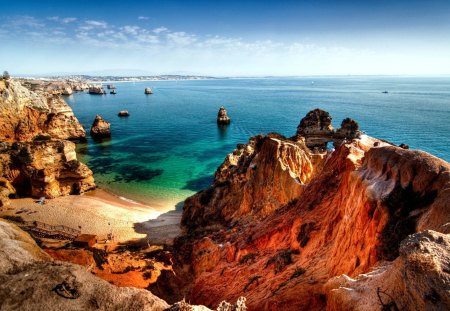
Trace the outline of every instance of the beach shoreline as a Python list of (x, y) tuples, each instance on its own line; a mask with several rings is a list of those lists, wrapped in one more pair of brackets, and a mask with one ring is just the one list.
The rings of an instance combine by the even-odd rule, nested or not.
[(38, 204), (34, 198), (11, 199), (11, 205), (0, 209), (0, 217), (19, 217), (24, 221), (37, 221), (52, 225), (64, 225), (81, 231), (86, 234), (95, 234), (99, 240), (105, 240), (108, 234), (113, 234), (115, 243), (122, 243), (142, 239), (146, 239), (149, 243), (170, 244), (174, 237), (180, 233), (179, 223), (181, 218), (181, 211), (176, 211), (169, 201), (165, 208), (155, 207), (131, 200), (99, 188), (83, 194), (66, 196), (45, 200), (45, 204)]

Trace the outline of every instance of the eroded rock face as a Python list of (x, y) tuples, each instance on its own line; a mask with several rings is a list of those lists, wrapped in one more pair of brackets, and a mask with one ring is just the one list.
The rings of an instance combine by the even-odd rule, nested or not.
[(88, 94), (101, 95), (102, 95), (106, 94), (105, 89), (104, 91), (103, 86), (99, 85), (91, 85), (93, 86), (89, 86), (88, 92), (90, 93)]
[(16, 226), (0, 219), (0, 310), (164, 310), (169, 307), (167, 303), (145, 290), (133, 288), (119, 288), (93, 275), (80, 266), (74, 264), (51, 261), (49, 257), (39, 248), (31, 237)]
[(345, 118), (342, 122), (340, 128), (336, 130), (336, 131), (333, 136), (336, 145), (336, 141), (339, 144), (342, 140), (347, 139), (353, 139), (358, 138), (361, 134), (359, 128), (359, 124), (354, 120), (350, 118)]
[(0, 177), (5, 178), (18, 194), (22, 196), (32, 196), (36, 197), (45, 196), (51, 198), (63, 195), (74, 194), (78, 194), (94, 188), (95, 185), (91, 170), (85, 165), (76, 159), (75, 144), (69, 141), (53, 140), (44, 140), (42, 141), (9, 143), (7, 142), (0, 143)]
[(48, 133), (53, 137), (59, 139), (84, 140), (86, 135), (85, 131), (74, 115), (72, 110), (59, 95), (54, 95), (44, 92), (37, 93), (31, 91), (24, 87), (17, 81), (10, 79), (8, 82), (8, 86), (0, 90), (0, 140), (5, 141), (28, 141), (39, 135)]
[[(15, 225), (0, 218), (0, 275), (5, 274), (13, 273), (18, 270), (22, 269), (31, 263), (50, 260), (50, 257), (38, 247), (36, 243), (30, 236)], [(1, 301), (0, 306), (1, 308)]]
[(217, 123), (220, 125), (225, 125), (229, 124), (231, 120), (230, 119), (227, 114), (227, 112), (223, 105), (221, 106), (218, 113), (217, 119)]
[(90, 135), (94, 138), (99, 139), (109, 137), (111, 136), (110, 123), (104, 120), (101, 116), (97, 115), (96, 116), (90, 130)]
[[(334, 296), (325, 285), (332, 278), (344, 274), (352, 278), (368, 273), (380, 264), (396, 262), (411, 244), (403, 241), (410, 235), (427, 229), (449, 234), (450, 164), (424, 152), (399, 148), (371, 137), (360, 134), (351, 141), (347, 140), (338, 146), (335, 151), (324, 156), (317, 166), (313, 166), (311, 152), (301, 161), (293, 161), (293, 156), (281, 157), (283, 146), (289, 150), (286, 154), (299, 154), (289, 141), (273, 137), (253, 138), (248, 145), (243, 145), (227, 158), (216, 173), (213, 187), (197, 194), (186, 201), (183, 218), (186, 234), (175, 240), (177, 278), (191, 275), (192, 279), (184, 294), (192, 303), (215, 306), (220, 302), (216, 297), (232, 301), (244, 294), (249, 310), (320, 310), (340, 304), (329, 301)], [(415, 300), (413, 291), (403, 290), (417, 285), (415, 278), (405, 279), (407, 285), (399, 287), (404, 300), (411, 303)], [(297, 180), (304, 184), (291, 201), (273, 200), (275, 192), (295, 192)], [(291, 163), (289, 167), (297, 178), (283, 179), (282, 163)], [(342, 127), (352, 133), (356, 133), (357, 128), (354, 122), (347, 120)], [(445, 293), (446, 280), (434, 283), (441, 287), (436, 292), (439, 297)], [(292, 163), (307, 163), (311, 163), (294, 170)], [(263, 168), (260, 175), (252, 170), (252, 164), (258, 163), (256, 170)], [(373, 301), (370, 310), (379, 310), (381, 306)], [(344, 299), (363, 298), (359, 293), (354, 295)], [(391, 274), (401, 274), (398, 267)], [(430, 299), (437, 300), (431, 290)], [(254, 187), (265, 190), (259, 193)], [(345, 283), (340, 290), (345, 293)], [(442, 306), (449, 307), (446, 301)]]
[(250, 221), (263, 218), (301, 194), (305, 185), (313, 175), (313, 165), (309, 150), (302, 142), (295, 142), (278, 135), (260, 136), (251, 137), (248, 144), (238, 145), (238, 148), (228, 155), (223, 163), (216, 171), (213, 186), (187, 199), (184, 205), (182, 224), (191, 228), (214, 223), (232, 223), (245, 220)]
[(311, 111), (301, 120), (299, 125), (297, 128), (297, 135), (306, 138), (306, 145), (310, 148), (319, 147), (317, 148), (326, 149), (327, 144), (331, 139), (334, 133), (332, 125), (331, 126), (332, 119), (331, 115), (327, 112), (320, 109), (316, 109)]
[(343, 120), (339, 129), (334, 130), (331, 124), (332, 118), (329, 113), (320, 109), (316, 109), (309, 112), (301, 121), (297, 129), (296, 137), (299, 139), (303, 138), (307, 146), (314, 151), (322, 151), (326, 150), (328, 142), (333, 142), (335, 147), (339, 146), (342, 142), (360, 137), (361, 133), (359, 129), (359, 124), (354, 120), (350, 118), (346, 118)]
[(327, 310), (378, 310), (384, 307), (390, 310), (448, 310), (450, 303), (450, 280), (448, 276), (448, 268), (450, 264), (450, 238), (448, 234), (444, 234), (429, 230), (408, 236), (400, 245), (400, 256), (392, 262), (387, 263), (366, 274), (362, 274), (354, 278), (343, 275), (330, 279), (324, 286), (327, 298)]

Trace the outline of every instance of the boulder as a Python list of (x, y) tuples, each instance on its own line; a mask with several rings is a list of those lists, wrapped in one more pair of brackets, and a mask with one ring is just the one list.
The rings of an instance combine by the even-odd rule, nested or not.
[(217, 119), (217, 123), (220, 125), (225, 125), (230, 124), (230, 118), (228, 117), (226, 109), (225, 110), (224, 106), (221, 106), (218, 113)]
[(93, 123), (91, 127), (90, 134), (93, 138), (101, 139), (102, 138), (106, 138), (111, 136), (110, 123), (104, 120), (101, 116), (97, 115), (96, 116)]
[(153, 94), (153, 92), (151, 88), (147, 87), (146, 89), (145, 87), (144, 93), (147, 94)]

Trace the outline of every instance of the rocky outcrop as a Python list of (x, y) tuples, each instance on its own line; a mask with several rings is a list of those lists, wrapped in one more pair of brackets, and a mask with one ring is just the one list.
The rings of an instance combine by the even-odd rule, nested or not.
[(72, 95), (73, 93), (73, 91), (71, 87), (65, 87), (64, 89), (63, 87), (62, 94), (63, 95), (67, 95), (65, 96), (69, 95)]
[[(39, 248), (34, 240), (25, 232), (15, 225), (0, 218), (0, 275), (10, 274), (22, 269), (35, 262), (47, 261), (51, 259), (46, 253)], [(0, 306), (1, 308), (1, 301)]]
[(312, 149), (317, 148), (318, 151), (326, 150), (328, 142), (334, 142), (335, 147), (340, 145), (343, 141), (358, 138), (361, 134), (358, 123), (354, 120), (350, 118), (345, 118), (341, 124), (341, 128), (334, 130), (331, 124), (332, 118), (329, 113), (320, 109), (316, 109), (309, 112), (301, 121), (297, 129), (297, 139), (304, 138), (307, 146)]
[(145, 87), (144, 93), (147, 94), (153, 94), (153, 92), (151, 88), (147, 87), (146, 89)]
[(10, 79), (7, 86), (3, 81), (4, 87), (0, 87), (0, 141), (30, 141), (35, 137), (44, 134), (48, 134), (57, 139), (84, 140), (86, 135), (85, 131), (74, 115), (72, 110), (59, 95), (54, 95), (43, 92), (38, 93), (31, 91), (24, 87), (17, 81)]
[(169, 307), (167, 303), (146, 290), (126, 287), (120, 288), (110, 284), (93, 275), (80, 266), (74, 264), (51, 261), (47, 255), (39, 248), (31, 237), (16, 226), (0, 219), (0, 310), (138, 310), (164, 310)]
[(83, 164), (76, 160), (75, 145), (68, 140), (85, 140), (85, 131), (74, 115), (72, 110), (59, 95), (54, 95), (41, 91), (34, 92), (23, 86), (18, 82), (11, 79), (7, 81), (0, 81), (0, 205), (7, 205), (9, 197), (20, 196), (41, 196), (54, 197), (60, 195), (80, 193), (95, 187), (91, 171)]
[(346, 275), (342, 275), (331, 279), (325, 284), (324, 289), (327, 299), (327, 310), (372, 310), (376, 308), (384, 310), (447, 310), (450, 305), (450, 281), (448, 276), (450, 261), (450, 238), (448, 234), (428, 230), (408, 236), (400, 245), (400, 256), (392, 262), (385, 263), (369, 273), (359, 275), (355, 278), (351, 278)]
[(311, 148), (317, 147), (322, 149), (326, 149), (326, 145), (331, 139), (334, 133), (334, 130), (331, 124), (332, 120), (331, 115), (327, 112), (320, 109), (316, 109), (311, 111), (301, 120), (299, 125), (297, 129), (297, 136), (305, 137), (305, 142), (308, 147)]
[(221, 106), (218, 113), (217, 119), (217, 123), (220, 125), (225, 125), (230, 124), (231, 121), (227, 114), (227, 112), (223, 105)]
[(95, 187), (92, 171), (85, 165), (76, 159), (75, 144), (69, 141), (53, 140), (46, 140), (36, 140), (32, 142), (20, 142), (10, 143), (6, 142), (0, 143), (0, 177), (8, 181), (7, 186), (12, 187), (17, 194), (21, 196), (32, 196), (36, 197), (45, 196), (51, 198), (63, 195), (74, 194), (79, 194)]
[(304, 184), (308, 182), (312, 176), (314, 167), (310, 153), (302, 141), (296, 142), (275, 134), (270, 134), (266, 136), (259, 135), (251, 138), (248, 144), (240, 144), (238, 148), (228, 155), (223, 163), (216, 171), (213, 186), (187, 199), (184, 205), (182, 224), (189, 227), (203, 226), (214, 222), (221, 223), (232, 223), (245, 220), (250, 221), (263, 218), (271, 214), (275, 210), (299, 196), (303, 190)]
[(92, 85), (94, 86), (90, 86), (88, 90), (89, 94), (99, 95), (103, 95), (107, 93), (106, 92), (103, 88), (103, 86), (99, 85)]
[[(450, 261), (447, 241), (414, 249), (411, 241), (424, 234), (423, 241), (432, 240), (426, 230), (433, 230), (437, 232), (433, 240), (440, 241), (439, 233), (449, 234), (450, 164), (424, 152), (403, 149), (359, 133), (353, 140), (344, 140), (331, 152), (327, 152), (315, 167), (307, 149), (279, 138), (264, 137), (237, 149), (234, 156), (230, 154), (216, 173), (213, 187), (197, 194), (186, 201), (183, 217), (184, 235), (176, 239), (174, 245), (176, 278), (183, 279), (191, 278), (188, 285), (177, 290), (193, 303), (215, 306), (220, 302), (217, 297), (232, 301), (244, 294), (249, 310), (334, 310), (343, 304), (343, 310), (352, 310), (351, 304), (358, 299), (355, 310), (380, 310), (381, 304), (375, 304), (377, 286), (393, 299), (380, 292), (384, 304), (396, 300), (397, 306), (415, 308), (410, 303), (434, 300), (441, 309), (450, 307), (445, 296), (448, 286), (445, 267)], [(420, 269), (416, 275), (404, 279), (394, 291), (388, 286), (372, 284), (370, 280), (358, 282), (360, 276), (377, 274), (379, 267), (391, 267), (387, 275), (394, 277)], [(280, 157), (283, 144), (289, 151), (285, 154), (303, 154), (296, 149), (306, 150), (300, 161), (291, 156)], [(272, 200), (277, 194), (292, 191), (296, 194), (288, 200)], [(342, 128), (349, 130), (345, 135), (351, 135), (356, 129), (354, 121), (346, 120)], [(425, 286), (413, 291), (408, 289), (417, 285), (427, 275), (433, 276)], [(296, 178), (284, 178), (287, 170), (282, 170), (282, 163), (289, 163), (289, 171), (295, 172)], [(440, 258), (435, 258), (439, 248), (447, 248)], [(164, 284), (183, 284), (166, 278)], [(329, 281), (340, 275), (343, 282)], [(416, 262), (417, 266), (411, 266), (406, 257)], [(253, 189), (253, 185), (266, 190), (259, 192)], [(297, 182), (301, 184), (301, 190), (295, 193)], [(310, 163), (294, 169), (297, 163)], [(258, 162), (254, 173), (250, 165)], [(404, 262), (405, 270), (395, 262)], [(435, 273), (440, 265), (442, 274)], [(327, 119), (321, 124), (329, 125)], [(162, 290), (161, 297), (167, 298)]]
[(341, 126), (341, 128), (337, 129), (333, 136), (334, 140), (334, 141), (339, 140), (339, 145), (343, 140), (348, 139), (354, 139), (359, 137), (360, 135), (359, 124), (354, 120), (350, 118), (346, 118), (342, 121)]
[(97, 139), (106, 138), (111, 136), (110, 123), (104, 120), (101, 116), (97, 115), (96, 116), (90, 130), (90, 134), (93, 138)]

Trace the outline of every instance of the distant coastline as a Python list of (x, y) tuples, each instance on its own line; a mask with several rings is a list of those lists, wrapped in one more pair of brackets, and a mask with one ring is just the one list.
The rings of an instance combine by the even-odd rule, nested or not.
[(51, 81), (81, 81), (89, 83), (93, 82), (97, 83), (114, 82), (134, 82), (157, 81), (199, 80), (211, 80), (220, 79), (215, 77), (209, 76), (185, 75), (153, 75), (131, 76), (115, 76), (109, 75), (105, 76), (89, 75), (57, 75), (55, 76), (37, 76), (33, 77), (21, 76), (15, 78), (22, 79), (30, 80)]

